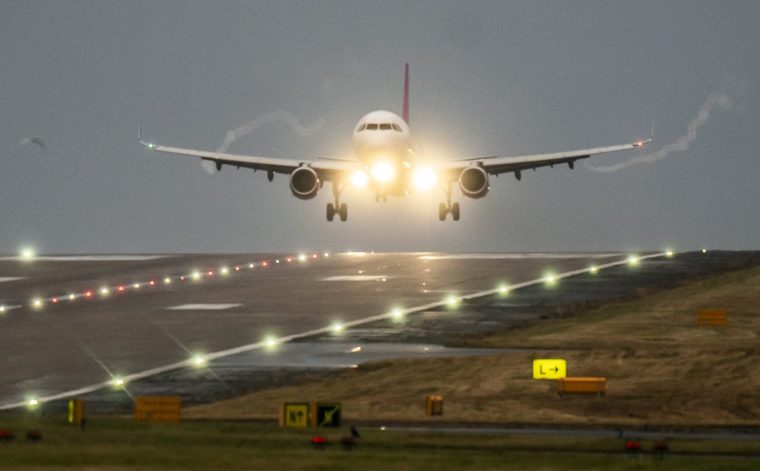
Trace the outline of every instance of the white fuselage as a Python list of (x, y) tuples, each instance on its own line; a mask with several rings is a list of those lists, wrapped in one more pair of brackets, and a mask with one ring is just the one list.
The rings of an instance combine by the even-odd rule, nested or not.
[(355, 153), (366, 172), (367, 184), (377, 191), (378, 195), (402, 195), (406, 193), (410, 183), (412, 173), (416, 160), (412, 150), (411, 133), (408, 124), (399, 116), (392, 112), (379, 110), (368, 113), (359, 120), (354, 130), (353, 137), (353, 144)]

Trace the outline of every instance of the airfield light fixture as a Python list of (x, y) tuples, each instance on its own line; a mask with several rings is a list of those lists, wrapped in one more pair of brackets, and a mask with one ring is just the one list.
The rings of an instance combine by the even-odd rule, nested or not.
[(596, 265), (591, 265), (588, 270), (590, 274), (595, 275), (598, 273), (599, 269)]
[(369, 181), (369, 178), (366, 172), (362, 170), (360, 170), (353, 173), (351, 177), (351, 182), (354, 187), (358, 189), (362, 189), (366, 187)]
[(126, 383), (125, 379), (117, 376), (112, 379), (111, 384), (115, 388), (119, 389), (124, 387)]
[(274, 349), (277, 345), (277, 340), (274, 336), (268, 335), (264, 340), (264, 346), (269, 350), (270, 350)]
[(633, 254), (628, 257), (627, 261), (629, 266), (634, 267), (638, 266), (640, 262), (640, 260), (638, 256)]
[(36, 256), (36, 252), (34, 248), (30, 247), (22, 247), (19, 253), (19, 257), (22, 261), (27, 262), (33, 262)]
[(324, 252), (323, 256), (325, 257), (323, 258), (329, 258), (330, 255), (329, 252)]
[(167, 285), (172, 283), (172, 279), (169, 277), (165, 277), (163, 281), (165, 282), (163, 283)]
[(201, 274), (200, 272), (196, 270), (197, 271), (193, 271), (191, 275), (192, 280), (197, 281), (199, 281), (201, 278)]
[(397, 307), (396, 307), (391, 310), (391, 315), (393, 319), (393, 320), (398, 321), (402, 320), (404, 316), (404, 312), (401, 308)]
[(502, 296), (506, 296), (509, 292), (509, 286), (506, 284), (502, 284), (498, 286), (498, 293)]
[(445, 301), (447, 306), (452, 309), (457, 307), (460, 301), (460, 299), (456, 296), (452, 294), (452, 295), (447, 296)]
[(298, 256), (298, 261), (303, 263), (307, 261), (307, 257), (304, 253), (300, 253)]
[(673, 258), (675, 254), (675, 252), (674, 251), (669, 249), (669, 250), (666, 251), (666, 257), (671, 258)]
[(254, 269), (254, 263), (249, 263), (248, 267), (250, 268), (248, 269)]
[(37, 407), (39, 404), (39, 400), (35, 398), (29, 398), (27, 401), (27, 406), (29, 409), (33, 409)]
[(139, 289), (141, 286), (141, 284), (136, 282), (136, 283), (133, 284), (133, 288), (135, 289)]
[(43, 301), (41, 298), (37, 297), (32, 300), (32, 307), (36, 309), (41, 309), (43, 306)]
[(437, 181), (437, 174), (432, 168), (428, 167), (420, 167), (414, 171), (412, 177), (412, 181), (413, 185), (417, 190), (422, 191), (428, 191), (434, 187)]
[(74, 301), (76, 299), (76, 295), (73, 293), (72, 293), (68, 295), (68, 299), (71, 301)]
[(332, 329), (333, 333), (338, 334), (342, 332), (345, 328), (343, 324), (339, 321), (337, 321), (332, 324)]
[(549, 272), (544, 275), (543, 279), (546, 286), (551, 287), (555, 286), (557, 282), (557, 277), (554, 273), (550, 272)]
[(222, 266), (219, 271), (221, 275), (226, 276), (229, 274), (229, 268), (225, 266)]
[(382, 160), (373, 164), (370, 170), (370, 173), (373, 179), (379, 183), (384, 184), (390, 183), (394, 179), (395, 175), (395, 169), (392, 164), (387, 161)]
[(700, 251), (704, 254), (708, 253), (707, 252), (707, 249), (704, 248)]
[(5, 313), (7, 309), (5, 306), (6, 305), (0, 305), (0, 313)]
[(203, 355), (197, 354), (192, 357), (192, 363), (196, 368), (200, 368), (206, 366), (207, 362), (207, 360)]
[(107, 287), (101, 287), (99, 291), (102, 297), (103, 296), (108, 296), (108, 295), (110, 292), (109, 288)]

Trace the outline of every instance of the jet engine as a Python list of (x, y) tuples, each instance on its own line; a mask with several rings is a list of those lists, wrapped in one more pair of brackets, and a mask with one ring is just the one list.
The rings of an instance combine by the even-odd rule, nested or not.
[(485, 197), (489, 190), (488, 174), (481, 166), (471, 166), (462, 170), (459, 179), (459, 184), (461, 192), (468, 198), (477, 199)]
[(317, 172), (309, 167), (299, 167), (292, 171), (290, 175), (289, 184), (292, 194), (296, 197), (303, 200), (314, 198), (317, 194), (320, 188), (320, 181)]

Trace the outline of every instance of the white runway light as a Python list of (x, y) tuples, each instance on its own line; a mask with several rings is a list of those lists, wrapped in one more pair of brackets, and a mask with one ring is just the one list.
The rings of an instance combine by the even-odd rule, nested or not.
[(636, 255), (630, 255), (627, 260), (629, 266), (634, 267), (639, 265), (640, 261), (638, 256)]
[(332, 329), (335, 334), (340, 333), (344, 330), (344, 326), (341, 322), (337, 321), (332, 324)]
[(112, 379), (111, 383), (113, 387), (118, 388), (122, 388), (125, 386), (126, 382), (123, 378), (119, 377), (116, 377)]
[(500, 295), (504, 296), (508, 294), (509, 292), (509, 286), (505, 284), (503, 284), (498, 287), (498, 291)]
[(27, 402), (27, 406), (30, 408), (36, 408), (39, 404), (39, 403), (38, 399), (34, 398), (30, 398)]
[(547, 286), (555, 286), (557, 282), (557, 278), (555, 274), (550, 272), (545, 274), (543, 278), (544, 282)]
[(193, 365), (198, 368), (205, 366), (207, 364), (207, 360), (201, 355), (197, 355), (193, 356), (192, 361)]
[(20, 250), (19, 254), (19, 258), (23, 261), (26, 262), (30, 262), (34, 260), (36, 256), (36, 252), (33, 248), (29, 247), (24, 247)]
[(599, 269), (596, 265), (593, 265), (589, 267), (589, 273), (593, 275), (595, 275), (598, 273)]
[(43, 302), (41, 298), (34, 298), (32, 301), (32, 307), (36, 309), (38, 309), (42, 308), (43, 304)]

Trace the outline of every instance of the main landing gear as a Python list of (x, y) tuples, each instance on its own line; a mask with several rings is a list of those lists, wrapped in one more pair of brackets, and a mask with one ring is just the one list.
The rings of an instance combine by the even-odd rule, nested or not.
[(448, 214), (451, 213), (453, 221), (459, 221), (460, 217), (460, 206), (458, 202), (451, 203), (451, 195), (452, 191), (450, 185), (446, 190), (447, 203), (439, 203), (438, 217), (440, 221), (445, 221)]
[(333, 203), (328, 203), (326, 209), (326, 217), (329, 222), (332, 222), (336, 214), (339, 215), (341, 221), (344, 222), (347, 220), (348, 213), (347, 204), (338, 202), (343, 189), (343, 185), (334, 183), (332, 185), (333, 194), (335, 202)]

